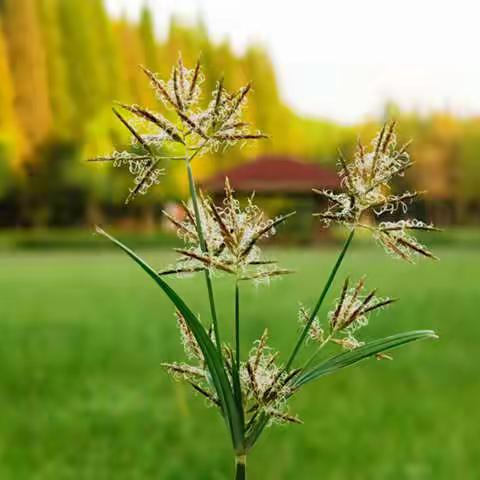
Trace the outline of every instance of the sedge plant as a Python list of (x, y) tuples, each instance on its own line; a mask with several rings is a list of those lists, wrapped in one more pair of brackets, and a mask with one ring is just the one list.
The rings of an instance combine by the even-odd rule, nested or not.
[[(389, 350), (418, 340), (437, 337), (432, 330), (409, 331), (370, 341), (362, 340), (359, 331), (367, 325), (371, 315), (388, 307), (396, 299), (378, 296), (375, 289), (367, 290), (365, 277), (355, 280), (347, 278), (340, 282), (337, 302), (327, 307), (324, 301), (331, 290), (357, 230), (367, 230), (389, 254), (411, 263), (419, 256), (435, 259), (434, 255), (414, 237), (415, 231), (432, 231), (434, 226), (418, 220), (383, 221), (382, 216), (400, 210), (406, 215), (408, 205), (419, 193), (394, 193), (391, 180), (402, 175), (412, 164), (406, 146), (397, 146), (394, 122), (385, 125), (369, 145), (358, 144), (354, 157), (349, 161), (339, 154), (339, 169), (342, 191), (315, 191), (327, 199), (328, 209), (315, 215), (327, 226), (336, 222), (346, 228), (346, 240), (312, 307), (301, 306), (298, 313), (299, 335), (285, 358), (271, 348), (267, 330), (253, 343), (246, 358), (241, 357), (241, 289), (245, 282), (264, 283), (290, 272), (262, 254), (258, 243), (272, 235), (288, 219), (289, 215), (269, 219), (255, 204), (252, 196), (243, 206), (226, 179), (224, 202), (215, 202), (205, 193), (198, 191), (191, 163), (212, 150), (224, 149), (239, 142), (259, 141), (267, 136), (243, 120), (242, 116), (251, 87), (249, 83), (233, 93), (226, 90), (222, 79), (218, 81), (209, 99), (201, 99), (203, 75), (199, 61), (192, 69), (186, 68), (180, 56), (167, 82), (142, 67), (166, 113), (161, 114), (138, 105), (119, 104), (113, 111), (132, 136), (132, 145), (128, 150), (92, 159), (98, 162), (110, 162), (116, 167), (128, 169), (135, 179), (127, 197), (127, 203), (160, 181), (167, 160), (183, 161), (191, 199), (183, 205), (185, 217), (178, 219), (164, 212), (185, 246), (176, 250), (178, 257), (176, 263), (159, 270), (149, 265), (133, 251), (98, 226), (97, 231), (118, 246), (153, 280), (173, 304), (186, 356), (186, 361), (162, 364), (174, 378), (186, 382), (213, 407), (217, 409), (229, 435), (235, 460), (235, 479), (246, 479), (246, 458), (266, 428), (275, 423), (302, 423), (288, 407), (289, 400), (312, 382), (369, 358), (390, 359)], [(211, 316), (206, 323), (188, 306), (188, 299), (179, 295), (168, 282), (169, 276), (203, 275), (205, 283), (205, 296)], [(223, 275), (232, 275), (235, 287), (232, 296), (234, 319), (219, 319), (213, 282)], [(231, 342), (224, 335), (225, 320), (234, 324)], [(338, 350), (330, 355), (324, 355), (327, 344)], [(308, 347), (308, 361), (301, 360), (300, 352)]]

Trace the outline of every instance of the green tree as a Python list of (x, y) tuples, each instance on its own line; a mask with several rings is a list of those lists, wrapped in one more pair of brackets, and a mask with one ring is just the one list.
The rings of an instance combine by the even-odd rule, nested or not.
[(58, 0), (39, 0), (39, 9), (42, 31), (46, 52), (47, 72), (49, 88), (51, 109), (54, 120), (54, 134), (63, 137), (67, 137), (71, 135), (73, 128), (73, 118), (75, 107), (70, 92), (67, 75), (67, 68), (66, 57), (63, 55), (62, 46), (64, 39), (62, 35), (60, 23), (58, 16)]
[(2, 11), (4, 18), (4, 27), (10, 66), (15, 87), (15, 107), (19, 123), (25, 138), (28, 142), (26, 151), (31, 153), (31, 149), (43, 142), (50, 132), (52, 120), (51, 113), (47, 69), (44, 45), (38, 18), (37, 4), (36, 0), (4, 0), (2, 4)]
[(159, 67), (159, 45), (155, 38), (154, 25), (151, 10), (145, 5), (142, 9), (139, 26), (139, 34), (143, 47), (146, 66), (152, 71), (157, 72)]
[(15, 161), (19, 156), (19, 152), (21, 145), (21, 141), (16, 121), (16, 117), (14, 105), (14, 93), (10, 69), (8, 62), (3, 32), (0, 23), (0, 199), (2, 199), (12, 186), (14, 182), (14, 175)]

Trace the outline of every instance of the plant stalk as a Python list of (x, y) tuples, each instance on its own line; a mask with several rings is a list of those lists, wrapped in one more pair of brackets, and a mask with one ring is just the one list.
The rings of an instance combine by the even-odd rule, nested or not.
[[(191, 161), (200, 150), (196, 150), (189, 158), (186, 158), (186, 164), (190, 193), (195, 215), (197, 230), (200, 246), (203, 252), (207, 254), (207, 249), (199, 210), (197, 193), (191, 165)], [(212, 321), (216, 345), (221, 354), (221, 341), (219, 332), (217, 316), (212, 281), (210, 271), (205, 268), (205, 279), (207, 288)]]
[(343, 260), (353, 238), (356, 229), (352, 229), (331, 271), (326, 283), (314, 308), (300, 336), (288, 361), (285, 368), (288, 371), (292, 365), (301, 347), (304, 342), (310, 328), (326, 296), (332, 284), (338, 270)]
[(235, 285), (235, 344), (235, 358), (237, 367), (239, 370), (240, 362), (240, 296), (238, 280), (236, 280)]
[(247, 476), (246, 475), (246, 455), (237, 455), (235, 458), (235, 480), (246, 480)]

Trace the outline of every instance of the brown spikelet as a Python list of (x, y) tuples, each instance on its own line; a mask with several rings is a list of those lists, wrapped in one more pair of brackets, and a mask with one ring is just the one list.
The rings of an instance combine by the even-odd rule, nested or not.
[(182, 274), (195, 273), (206, 270), (202, 267), (195, 267), (193, 268), (176, 268), (158, 271), (157, 274), (161, 276), (166, 276), (176, 274)]
[(179, 116), (190, 128), (193, 131), (206, 140), (209, 138), (206, 132), (195, 122), (187, 115), (181, 111), (177, 112)]
[(249, 275), (242, 276), (238, 279), (242, 281), (274, 277), (291, 274), (296, 272), (294, 270), (286, 269), (275, 269), (277, 270), (272, 270), (263, 272), (259, 272)]
[(359, 156), (362, 161), (363, 162), (365, 155), (365, 149), (364, 145), (361, 143), (360, 136), (357, 140), (357, 147), (359, 154)]
[(285, 422), (297, 424), (303, 424), (303, 422), (297, 417), (281, 412), (274, 410), (269, 412), (273, 417)]
[(386, 153), (390, 144), (392, 140), (394, 131), (396, 126), (396, 122), (394, 119), (389, 125), (386, 131), (385, 139), (381, 148), (382, 153)]
[(260, 398), (260, 394), (256, 380), (255, 376), (255, 372), (253, 367), (250, 362), (251, 361), (247, 361), (246, 366), (250, 384), (255, 397), (258, 401)]
[(179, 111), (183, 111), (184, 107), (178, 79), (178, 72), (177, 68), (174, 68), (173, 73), (174, 95), (175, 93), (176, 104)]
[(232, 107), (231, 108), (227, 114), (223, 122), (224, 123), (228, 121), (235, 113), (238, 110), (251, 88), (251, 84), (249, 81), (249, 83), (240, 89), (236, 98), (233, 103)]
[(151, 150), (142, 137), (136, 131), (126, 120), (115, 108), (112, 108), (112, 110), (116, 116), (121, 122), (130, 132), (136, 139), (144, 148), (144, 149), (150, 153), (151, 153)]
[[(114, 162), (118, 159), (112, 156), (96, 156), (98, 157), (93, 157), (86, 160), (89, 162)], [(132, 160), (138, 161), (151, 159), (151, 155), (137, 155), (133, 157), (132, 156)]]
[(119, 103), (119, 105), (123, 108), (139, 117), (144, 119), (155, 125), (165, 132), (173, 141), (180, 143), (185, 144), (184, 140), (183, 140), (175, 126), (170, 122), (164, 118), (157, 114), (151, 112), (146, 109), (134, 104), (135, 105), (130, 105)]
[(178, 221), (167, 212), (164, 210), (162, 210), (163, 215), (180, 231), (182, 231), (188, 235), (190, 236), (194, 236), (196, 235), (196, 231), (194, 232), (189, 229), (186, 225)]
[(267, 369), (273, 365), (279, 355), (279, 352), (274, 352), (276, 353), (272, 354), (269, 360), (266, 365), (266, 367)]
[(361, 304), (353, 311), (349, 317), (344, 323), (341, 328), (346, 328), (349, 326), (357, 319), (359, 315), (364, 314), (367, 310), (363, 310), (369, 303), (375, 295), (376, 291), (372, 290), (363, 300)]
[(370, 174), (370, 178), (374, 180), (376, 172), (376, 167), (379, 155), (381, 151), (382, 146), (386, 128), (386, 124), (384, 124), (381, 130), (378, 138), (376, 142), (373, 160), (372, 162), (372, 166)]
[(200, 59), (197, 59), (192, 79), (190, 85), (187, 100), (189, 102), (192, 100), (193, 96), (199, 77), (201, 62), (200, 64)]
[(220, 402), (211, 394), (197, 384), (189, 380), (188, 379), (188, 383), (198, 392), (204, 396), (210, 401), (217, 406), (220, 407)]
[(354, 184), (350, 174), (350, 172), (347, 166), (347, 163), (342, 151), (339, 149), (337, 150), (340, 163), (342, 167), (342, 171), (343, 171), (347, 180), (347, 185), (348, 189), (352, 191), (354, 188)]
[[(345, 304), (345, 311), (347, 312), (357, 299), (360, 293), (364, 286), (365, 282), (365, 277), (362, 277), (358, 282), (353, 293), (351, 298), (348, 304)], [(351, 318), (345, 319), (345, 320), (343, 324), (338, 326), (342, 329), (353, 322), (354, 318), (352, 320), (352, 316), (349, 317)]]
[(381, 231), (381, 239), (387, 248), (404, 260), (410, 263), (413, 263), (413, 260), (407, 255), (395, 244), (396, 238), (395, 241), (394, 241), (389, 234)]
[(214, 267), (229, 273), (235, 273), (235, 271), (223, 262), (219, 262), (212, 258), (208, 256), (201, 255), (191, 251), (182, 249), (173, 249), (182, 255), (195, 259), (203, 263), (209, 267)]
[(291, 213), (278, 217), (254, 235), (248, 244), (242, 252), (242, 256), (246, 256), (251, 250), (256, 243), (258, 241), (267, 233), (274, 228), (285, 221), (291, 216), (297, 212), (289, 212)]
[(186, 377), (205, 378), (205, 372), (201, 369), (184, 364), (180, 365), (178, 364), (162, 363), (161, 366), (168, 370), (171, 374), (178, 374)]
[(227, 141), (247, 140), (249, 139), (253, 140), (258, 139), (265, 139), (269, 138), (269, 136), (265, 134), (260, 133), (256, 134), (251, 133), (243, 134), (236, 134), (220, 133), (214, 136), (215, 139)]
[(439, 259), (435, 256), (428, 250), (422, 246), (414, 242), (413, 242), (401, 237), (399, 237), (398, 239), (397, 237), (397, 242), (402, 245), (424, 256), (433, 259), (437, 260)]
[(227, 246), (231, 247), (235, 247), (237, 243), (235, 239), (221, 216), (218, 209), (211, 199), (209, 202), (210, 203), (211, 211), (219, 227), (222, 234), (223, 240)]
[(365, 314), (377, 309), (380, 308), (384, 307), (397, 301), (397, 299), (387, 299), (382, 301), (381, 301), (371, 306), (364, 309), (362, 313)]
[(349, 283), (349, 277), (347, 277), (344, 282), (342, 290), (336, 309), (330, 322), (331, 329), (334, 330), (336, 329), (338, 325), (337, 324), (339, 316), (344, 304), (346, 293), (348, 289)]
[(176, 104), (169, 94), (162, 84), (158, 79), (155, 74), (144, 66), (140, 66), (140, 67), (150, 80), (155, 89), (159, 95), (161, 97), (168, 103), (175, 108), (178, 106)]
[(219, 81), (218, 80), (217, 87), (217, 92), (215, 100), (214, 108), (214, 112), (213, 112), (215, 115), (218, 114), (219, 108), (220, 107), (223, 90), (223, 88), (224, 80), (223, 75)]
[(398, 156), (403, 155), (406, 151), (408, 147), (412, 144), (412, 140), (408, 140), (400, 149), (398, 153)]
[(182, 200), (182, 205), (189, 220), (196, 229), (196, 221), (195, 217), (190, 209), (187, 204), (183, 201)]
[(282, 370), (279, 370), (272, 380), (268, 388), (264, 392), (262, 397), (262, 401), (263, 403), (267, 403), (273, 400), (274, 400), (277, 395), (277, 384), (283, 372)]
[(254, 372), (256, 372), (258, 368), (262, 353), (266, 345), (266, 343), (268, 339), (268, 330), (266, 327), (260, 338), (256, 347), (255, 357), (254, 359), (253, 366)]
[(184, 88), (185, 82), (184, 71), (185, 73), (185, 68), (182, 56), (180, 51), (179, 53), (177, 63), (177, 67), (178, 69), (180, 93), (183, 99), (184, 92), (183, 90)]
[(191, 353), (198, 359), (203, 359), (203, 354), (185, 319), (181, 313), (176, 309), (175, 313), (179, 327), (186, 342), (186, 345)]
[(229, 124), (226, 124), (222, 126), (220, 130), (221, 132), (230, 130), (234, 129), (238, 129), (246, 127), (250, 125), (248, 122), (245, 122), (242, 121), (233, 123)]

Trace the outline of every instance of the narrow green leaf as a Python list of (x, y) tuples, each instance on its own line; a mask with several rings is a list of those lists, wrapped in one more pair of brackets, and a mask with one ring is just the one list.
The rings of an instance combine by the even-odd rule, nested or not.
[(269, 420), (270, 420), (270, 416), (264, 412), (262, 412), (250, 431), (247, 436), (246, 441), (246, 448), (247, 450), (253, 447), (259, 438), (261, 434), (268, 424)]
[(365, 359), (398, 347), (405, 344), (415, 341), (428, 338), (437, 338), (436, 334), (430, 330), (420, 330), (402, 333), (369, 342), (362, 346), (351, 351), (342, 353), (334, 356), (321, 363), (315, 367), (298, 376), (293, 383), (293, 388), (298, 388), (325, 375), (330, 374), (353, 365)]
[(156, 271), (130, 249), (102, 229), (97, 226), (96, 231), (110, 240), (123, 250), (132, 259), (159, 285), (183, 316), (199, 345), (201, 349), (210, 372), (214, 386), (221, 404), (223, 413), (227, 420), (231, 435), (234, 448), (243, 448), (243, 423), (237, 408), (233, 392), (220, 355), (205, 329), (195, 315), (178, 294), (158, 275)]
[[(312, 369), (297, 377), (292, 386), (296, 389), (323, 376), (353, 365), (378, 353), (384, 352), (414, 341), (429, 338), (437, 338), (436, 334), (430, 330), (416, 331), (406, 332), (370, 342), (369, 343), (350, 352), (342, 353), (331, 358), (320, 364)], [(270, 417), (264, 412), (263, 412), (252, 427), (247, 433), (245, 444), (248, 451), (256, 442), (267, 425)]]
[(285, 370), (289, 370), (306, 339), (307, 335), (324, 300), (342, 263), (348, 249), (352, 241), (356, 229), (352, 229), (330, 273), (326, 283), (315, 306), (308, 319), (304, 327), (286, 364)]

